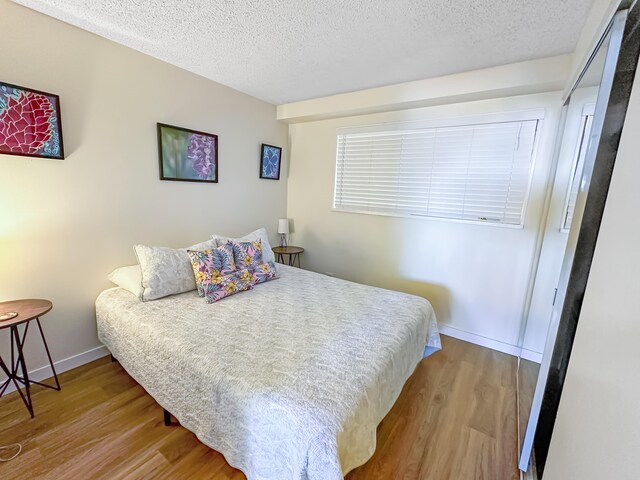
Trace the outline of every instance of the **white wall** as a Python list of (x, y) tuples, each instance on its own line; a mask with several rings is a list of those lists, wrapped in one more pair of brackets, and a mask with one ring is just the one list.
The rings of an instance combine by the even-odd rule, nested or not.
[[(260, 146), (261, 142), (285, 146), (288, 126), (276, 121), (276, 107), (4, 0), (0, 0), (0, 80), (61, 95), (63, 134), (67, 158), (63, 161), (0, 155), (0, 300), (40, 297), (53, 300), (54, 310), (45, 317), (44, 326), (54, 358), (60, 360), (98, 346), (93, 302), (100, 291), (110, 286), (105, 276), (115, 267), (135, 262), (131, 245), (139, 243), (180, 247), (204, 240), (213, 232), (239, 234), (264, 225), (275, 236), (276, 221), (286, 212), (286, 182), (258, 179)], [(156, 122), (163, 122), (219, 134), (220, 184), (205, 184), (159, 181)], [(33, 349), (27, 361), (32, 369), (45, 363), (41, 347), (33, 336)], [(8, 337), (3, 330), (0, 334), (0, 351), (6, 354)]]
[[(290, 126), (291, 161), (288, 185), (288, 216), (293, 219), (295, 231), (291, 242), (307, 249), (302, 259), (305, 267), (363, 283), (409, 292), (429, 299), (435, 307), (439, 322), (443, 325), (502, 343), (505, 348), (517, 345), (541, 216), (560, 107), (560, 93), (552, 93), (490, 100), (294, 124)], [(332, 211), (336, 147), (336, 132), (337, 128), (407, 121), (420, 121), (501, 112), (525, 110), (536, 108), (546, 109), (536, 160), (532, 190), (523, 230), (429, 219), (412, 219), (338, 212)]]
[(640, 224), (638, 217), (640, 202), (638, 151), (640, 147), (640, 86), (636, 77), (615, 166), (568, 369), (544, 475), (545, 480), (579, 479), (584, 480), (608, 479), (625, 480), (637, 479), (640, 471), (640, 410), (637, 405), (640, 394), (640, 317), (637, 304), (640, 273)]

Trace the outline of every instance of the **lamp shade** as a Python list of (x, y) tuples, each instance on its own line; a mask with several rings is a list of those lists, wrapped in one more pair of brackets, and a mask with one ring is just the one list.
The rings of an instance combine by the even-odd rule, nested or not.
[(289, 234), (289, 219), (285, 218), (283, 219), (279, 219), (278, 226), (278, 234)]

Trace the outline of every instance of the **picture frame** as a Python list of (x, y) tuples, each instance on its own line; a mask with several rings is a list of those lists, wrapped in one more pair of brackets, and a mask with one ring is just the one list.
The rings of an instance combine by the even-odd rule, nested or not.
[(281, 164), (282, 148), (275, 146), (266, 144), (262, 144), (261, 151), (260, 174), (260, 179), (279, 180), (280, 178)]
[(0, 81), (0, 154), (62, 160), (65, 158), (63, 141), (60, 102), (58, 95)]
[(218, 183), (218, 167), (219, 163), (218, 152), (218, 136), (214, 134), (157, 122), (157, 133), (160, 180), (208, 183)]

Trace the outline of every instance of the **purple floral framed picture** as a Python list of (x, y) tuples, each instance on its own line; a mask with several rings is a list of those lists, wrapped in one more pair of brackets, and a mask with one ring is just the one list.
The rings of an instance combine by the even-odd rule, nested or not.
[(218, 137), (217, 135), (159, 123), (157, 124), (160, 176), (160, 180), (218, 183)]

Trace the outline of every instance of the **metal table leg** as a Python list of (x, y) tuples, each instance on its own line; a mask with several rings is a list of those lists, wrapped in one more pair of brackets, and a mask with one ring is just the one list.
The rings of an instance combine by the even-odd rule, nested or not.
[[(33, 404), (31, 396), (31, 385), (35, 384), (55, 390), (60, 391), (61, 387), (59, 381), (41, 325), (39, 318), (35, 317), (53, 375), (55, 381), (55, 385), (49, 385), (29, 379), (24, 353), (24, 345), (30, 323), (30, 321), (26, 322), (24, 331), (21, 336), (17, 325), (10, 326), (11, 354), (11, 361), (8, 366), (1, 357), (0, 359), (0, 368), (8, 378), (0, 387), (0, 398), (4, 393), (12, 381), (33, 419), (34, 413)], [(21, 389), (19, 384), (24, 385)], [(18, 371), (21, 370), (21, 377)]]
[(50, 353), (47, 342), (42, 329), (39, 317), (34, 320), (36, 320), (40, 333), (41, 338), (43, 342), (50, 365), (55, 381), (56, 385), (55, 387), (53, 386), (41, 383), (42, 382), (31, 381), (31, 383), (35, 384), (59, 391), (61, 390), (61, 388)]
[[(13, 344), (14, 338), (18, 354), (16, 361), (12, 366), (12, 375), (14, 379), (24, 384), (26, 395), (23, 395), (21, 390), (17, 388), (32, 418), (34, 417), (34, 413), (30, 390), (30, 383), (24, 357), (23, 346), (29, 324), (27, 323), (21, 340), (17, 327), (17, 325), (10, 327), (12, 338), (12, 363), (13, 361)], [(17, 376), (18, 364), (22, 370), (22, 378)]]

